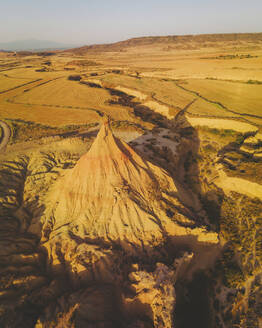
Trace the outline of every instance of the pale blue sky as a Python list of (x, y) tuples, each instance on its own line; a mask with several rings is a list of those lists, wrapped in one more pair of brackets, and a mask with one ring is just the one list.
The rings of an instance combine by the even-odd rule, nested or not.
[(79, 44), (103, 43), (116, 41), (138, 36), (210, 33), (245, 32), (262, 32), (262, 0), (173, 0), (84, 0), (0, 0), (0, 42), (5, 42), (33, 38)]

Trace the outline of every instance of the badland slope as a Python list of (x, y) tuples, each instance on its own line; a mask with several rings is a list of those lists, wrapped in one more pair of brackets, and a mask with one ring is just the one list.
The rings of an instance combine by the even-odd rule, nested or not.
[[(4, 281), (5, 286), (0, 295), (2, 302), (2, 324), (7, 327), (153, 327), (175, 327), (174, 309), (177, 299), (174, 284), (181, 279), (190, 278), (200, 266), (209, 267), (220, 247), (217, 233), (208, 231), (198, 222), (193, 219), (192, 209), (185, 205), (174, 180), (168, 172), (146, 160), (125, 142), (115, 137), (111, 130), (109, 121), (105, 119), (91, 148), (70, 168), (62, 171), (58, 174), (50, 167), (45, 171), (36, 169), (36, 163), (40, 162), (40, 157), (32, 159), (24, 158), (22, 165), (27, 172), (20, 188), (12, 187), (23, 192), (18, 201), (22, 204), (20, 208), (11, 196), (2, 203), (1, 215), (11, 215), (2, 232), (6, 245), (14, 245), (3, 249), (1, 256), (2, 270), (8, 279)], [(64, 168), (66, 163), (56, 160)], [(35, 194), (39, 188), (39, 195), (33, 195), (33, 190)], [(12, 316), (13, 311), (17, 312), (16, 316)], [(45, 187), (45, 195), (41, 196)], [(19, 221), (19, 228), (15, 227)]]

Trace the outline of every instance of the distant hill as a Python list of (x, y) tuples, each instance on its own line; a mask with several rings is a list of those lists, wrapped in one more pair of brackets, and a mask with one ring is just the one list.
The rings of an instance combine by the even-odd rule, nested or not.
[(4, 43), (0, 43), (0, 48), (1, 50), (12, 51), (24, 51), (43, 50), (53, 50), (66, 49), (71, 48), (76, 46), (76, 45), (60, 43), (58, 42), (43, 40), (27, 39), (29, 40), (22, 40)]
[(262, 42), (262, 33), (229, 33), (227, 34), (210, 34), (188, 35), (159, 36), (141, 37), (136, 38), (132, 38), (127, 40), (109, 44), (98, 44), (80, 47), (66, 50), (66, 51), (79, 53), (94, 52), (118, 51), (122, 51), (129, 47), (140, 46), (147, 46), (155, 44), (155, 45), (159, 44), (165, 46), (165, 45), (188, 44), (192, 43), (197, 44), (221, 42), (251, 42), (258, 43)]

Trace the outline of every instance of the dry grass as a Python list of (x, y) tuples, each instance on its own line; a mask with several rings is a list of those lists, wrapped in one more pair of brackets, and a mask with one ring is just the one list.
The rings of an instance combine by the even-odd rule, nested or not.
[(19, 78), (21, 79), (13, 78), (11, 78), (2, 74), (0, 76), (0, 92), (3, 91), (13, 88), (28, 82), (28, 79)]
[(262, 187), (259, 183), (249, 181), (246, 179), (241, 178), (237, 177), (229, 177), (221, 168), (219, 171), (219, 178), (217, 179), (215, 183), (227, 193), (234, 191), (254, 198), (258, 198), (262, 201)]
[[(140, 78), (140, 79), (130, 76), (124, 75), (110, 74), (106, 74), (99, 79), (106, 84), (113, 86), (122, 86), (122, 88), (126, 88), (135, 89), (134, 95), (136, 95), (135, 91), (139, 91), (143, 93), (143, 95), (153, 96), (157, 100), (162, 102), (168, 105), (173, 106), (180, 108), (183, 108), (190, 102), (195, 98), (193, 95), (181, 89), (172, 81), (164, 81), (159, 79), (147, 78)], [(126, 93), (132, 94), (128, 92)]]
[(225, 117), (239, 117), (239, 115), (231, 113), (230, 113), (218, 105), (212, 104), (202, 99), (198, 98), (190, 107), (188, 110), (188, 112), (196, 115), (208, 116)]
[[(237, 97), (235, 89), (237, 85), (243, 86), (245, 91), (246, 100), (251, 102), (249, 106), (253, 106), (254, 110), (250, 112), (247, 111), (248, 114), (255, 114), (260, 107), (260, 105), (255, 94), (258, 88), (262, 87), (261, 85), (229, 82), (225, 81), (203, 80), (197, 80), (193, 79), (185, 81), (179, 81), (163, 80), (155, 78), (137, 78), (120, 74), (107, 74), (100, 77), (100, 81), (106, 85), (119, 88), (121, 85), (122, 90), (129, 94), (137, 96), (142, 102), (141, 97), (138, 97), (137, 93), (142, 92), (144, 96), (158, 101), (162, 105), (169, 105), (171, 117), (172, 115), (172, 109), (182, 109), (194, 99), (198, 99), (188, 108), (188, 112), (197, 115), (210, 117), (233, 118), (240, 118), (242, 113), (244, 113), (245, 104), (246, 104), (242, 97)], [(201, 98), (201, 93), (197, 91), (195, 92), (191, 92), (191, 84), (200, 88), (201, 84), (198, 86), (199, 81), (205, 83), (201, 90), (205, 88), (204, 98), (206, 99)], [(236, 101), (235, 107), (231, 108), (235, 113), (227, 110), (224, 106), (227, 107), (222, 101), (224, 96), (232, 102)], [(217, 91), (218, 99), (212, 99), (213, 86), (212, 82), (220, 82), (221, 88)], [(262, 119), (244, 116), (246, 117), (243, 117), (251, 123), (262, 125)], [(238, 109), (238, 104), (241, 104), (242, 108)], [(249, 96), (249, 90), (253, 90), (252, 91)], [(233, 89), (229, 89), (232, 84)], [(222, 103), (222, 106), (218, 103)]]
[[(261, 50), (257, 51), (246, 51), (243, 53), (248, 53), (259, 56), (258, 58), (244, 59), (226, 60), (216, 59), (218, 60), (200, 59), (208, 54), (215, 57), (221, 54), (235, 54), (236, 50), (227, 51), (219, 49), (206, 50), (204, 51), (196, 51), (192, 50), (184, 51), (177, 51), (172, 54), (168, 53), (164, 55), (160, 54), (157, 60), (150, 60), (150, 54), (147, 59), (144, 57), (138, 58), (136, 67), (144, 67), (149, 68), (141, 75), (149, 77), (169, 78), (174, 79), (185, 79), (189, 78), (204, 79), (210, 77), (221, 79), (238, 80), (242, 80), (246, 81), (251, 80), (262, 80), (262, 72), (260, 68), (261, 62), (260, 55), (261, 57)], [(142, 58), (145, 60), (142, 63)], [(151, 66), (151, 71), (148, 70)]]
[(85, 124), (99, 121), (99, 116), (96, 112), (82, 109), (57, 108), (55, 107), (45, 106), (35, 105), (37, 106), (25, 105), (9, 104), (6, 106), (0, 103), (0, 119), (6, 119), (4, 118), (15, 119), (19, 119), (27, 121), (31, 121), (43, 124), (50, 126), (61, 126), (71, 124)]
[[(31, 77), (31, 80), (26, 80), (27, 83), (40, 76), (41, 80), (16, 89), (0, 95), (0, 118), (19, 119), (27, 121), (31, 121), (52, 126), (61, 126), (71, 124), (85, 124), (100, 121), (99, 112), (104, 112), (110, 115), (113, 119), (120, 120), (124, 120), (137, 121), (134, 117), (130, 116), (131, 109), (127, 107), (113, 106), (107, 104), (112, 98), (108, 91), (102, 89), (92, 88), (77, 82), (69, 81), (65, 78), (60, 79), (61, 73), (57, 72), (37, 73), (31, 71), (32, 75), (25, 69), (19, 69), (17, 73), (17, 79), (11, 79), (19, 82), (21, 76)], [(15, 70), (11, 70), (9, 74), (15, 75)], [(55, 78), (60, 78), (56, 80), (51, 80)]]
[(208, 127), (212, 129), (225, 130), (232, 130), (243, 133), (258, 131), (258, 128), (250, 124), (241, 122), (234, 120), (226, 119), (204, 118), (200, 118), (192, 117), (188, 116), (187, 119), (190, 124), (194, 127), (200, 126), (204, 126)]
[[(238, 44), (219, 42), (205, 42), (197, 45), (192, 41), (186, 43), (180, 42), (176, 44), (155, 43), (144, 45), (133, 44), (121, 52), (117, 50), (110, 52), (92, 52), (85, 55), (74, 53), (62, 53), (46, 58), (35, 55), (20, 58), (12, 57), (2, 54), (0, 60), (3, 69), (10, 69), (0, 73), (0, 91), (39, 79), (43, 80), (29, 86), (33, 86), (56, 78), (60, 79), (35, 87), (25, 93), (26, 88), (22, 87), (7, 93), (0, 95), (0, 118), (19, 119), (51, 126), (60, 126), (72, 124), (85, 124), (99, 121), (100, 117), (96, 111), (107, 113), (117, 120), (125, 120), (142, 123), (132, 115), (133, 109), (124, 106), (108, 103), (116, 96), (111, 96), (107, 90), (89, 87), (76, 82), (68, 81), (66, 77), (73, 72), (63, 70), (68, 63), (96, 62), (100, 66), (75, 66), (74, 74), (79, 74), (89, 79), (95, 79), (102, 82), (106, 86), (116, 88), (136, 97), (139, 102), (157, 101), (159, 105), (169, 106), (169, 113), (171, 117), (197, 97), (197, 101), (188, 108), (189, 113), (205, 116), (212, 116), (224, 118), (229, 117), (237, 118), (239, 113), (259, 114), (260, 109), (262, 85), (237, 83), (207, 79), (212, 78), (239, 80), (262, 80), (261, 61), (262, 50), (250, 43), (243, 42)], [(237, 114), (228, 112), (220, 106), (202, 99), (195, 94), (181, 88), (177, 84), (181, 84), (181, 79), (188, 82), (180, 85), (198, 92), (207, 98), (221, 103), (237, 112)], [(44, 67), (44, 62), (50, 60), (51, 64), (48, 68), (49, 72), (35, 72), (39, 68)], [(239, 59), (235, 54), (250, 54), (250, 58)], [(247, 118), (256, 124), (262, 124), (260, 118)], [(114, 74), (111, 70), (121, 70), (124, 74)], [(221, 59), (229, 57), (235, 58), (231, 60)], [(95, 72), (97, 76), (89, 77)], [(12, 104), (6, 100), (13, 100)]]
[(8, 92), (0, 95), (0, 119), (18, 119), (26, 121), (30, 121), (50, 126), (61, 126), (71, 124), (84, 124), (99, 121), (99, 114), (92, 110), (82, 109), (77, 109), (65, 107), (48, 106), (46, 103), (45, 106), (39, 105), (33, 105), (32, 103), (22, 104), (17, 103), (16, 96), (23, 94), (25, 89), (26, 90), (29, 88), (36, 87), (44, 81), (39, 81), (23, 87)]
[(109, 93), (104, 90), (89, 87), (76, 82), (65, 79), (59, 79), (40, 86), (20, 95), (15, 98), (17, 102), (38, 104), (59, 105), (63, 106), (82, 107), (102, 107), (105, 101), (109, 101), (110, 97)]
[[(39, 64), (32, 63), (32, 67), (27, 68), (25, 67), (19, 67), (2, 73), (8, 74), (9, 77), (15, 79), (35, 80), (38, 79), (50, 79), (62, 76), (66, 76), (66, 73), (62, 71), (56, 71), (40, 72), (36, 72), (36, 70), (41, 68), (44, 66), (39, 63)], [(27, 66), (31, 66), (30, 61)]]
[(209, 80), (194, 80), (192, 79), (187, 81), (185, 88), (199, 93), (199, 94), (212, 101), (218, 102), (222, 104), (226, 107), (238, 113), (245, 113), (254, 115), (258, 115), (262, 117), (261, 105), (262, 99), (262, 85), (253, 85), (245, 83), (234, 83), (225, 81)]
[(78, 82), (68, 80), (64, 78), (47, 83), (15, 97), (16, 102), (27, 104), (63, 107), (72, 108), (76, 111), (84, 109), (98, 110), (102, 112), (105, 112), (114, 118), (119, 120), (132, 119), (127, 108), (116, 106), (112, 106), (107, 104), (112, 98), (109, 93), (109, 92), (103, 89), (92, 88)]

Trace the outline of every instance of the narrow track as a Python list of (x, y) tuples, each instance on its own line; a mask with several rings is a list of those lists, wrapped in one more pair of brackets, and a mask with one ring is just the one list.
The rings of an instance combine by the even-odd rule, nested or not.
[(0, 151), (3, 151), (6, 146), (8, 143), (11, 135), (11, 131), (9, 127), (5, 122), (1, 121), (0, 122), (0, 127), (2, 131), (2, 135), (0, 139)]

